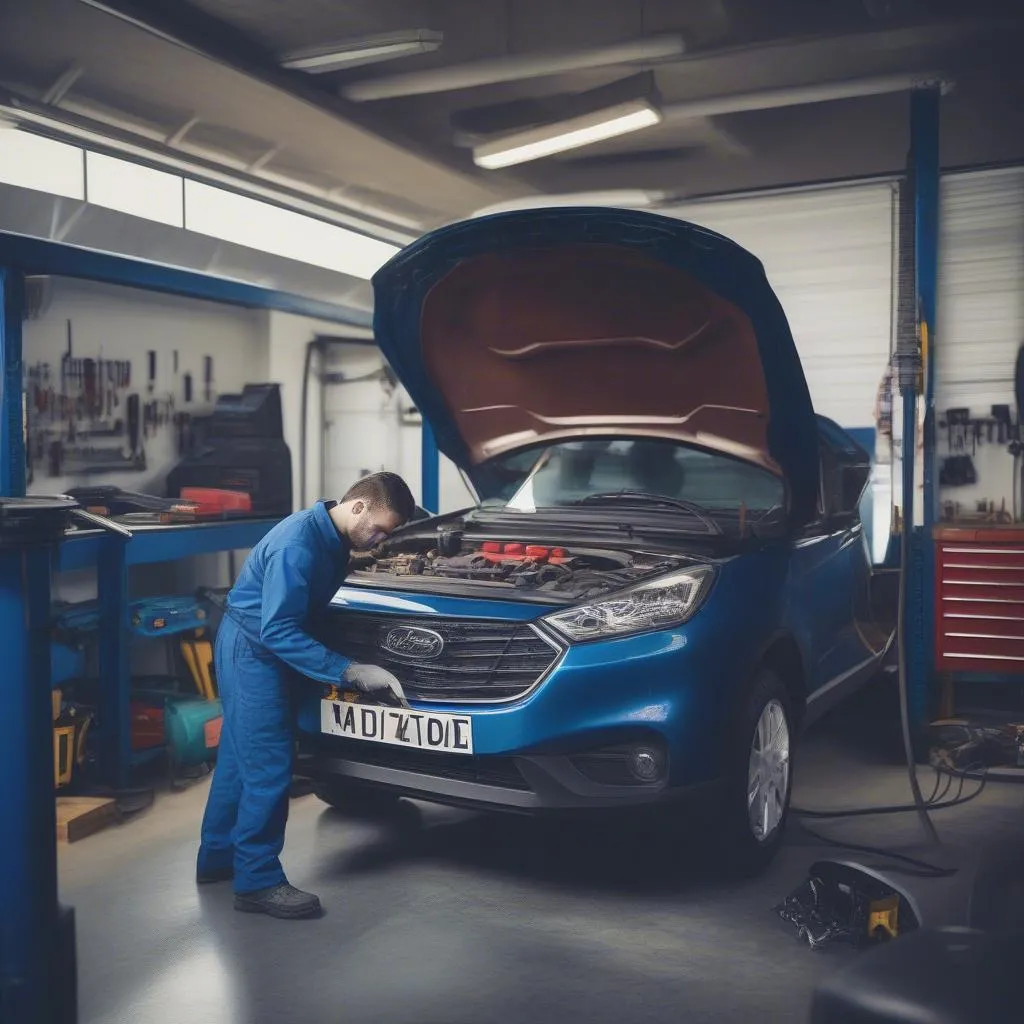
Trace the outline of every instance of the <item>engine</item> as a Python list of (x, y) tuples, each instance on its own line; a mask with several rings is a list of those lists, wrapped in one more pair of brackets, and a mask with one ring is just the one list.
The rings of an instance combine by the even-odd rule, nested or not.
[(390, 577), (459, 581), (492, 585), (503, 590), (515, 589), (545, 592), (562, 599), (594, 596), (622, 588), (654, 572), (670, 569), (675, 563), (664, 558), (651, 558), (618, 551), (491, 540), (465, 546), (460, 535), (453, 536), (446, 531), (437, 536), (434, 544), (423, 550), (406, 550), (362, 556), (353, 567), (355, 576)]

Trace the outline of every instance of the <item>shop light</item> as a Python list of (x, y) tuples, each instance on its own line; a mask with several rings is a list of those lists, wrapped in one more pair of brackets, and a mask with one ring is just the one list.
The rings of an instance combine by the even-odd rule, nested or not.
[(356, 38), (336, 43), (304, 48), (287, 53), (280, 58), (281, 66), (288, 69), (304, 71), (313, 74), (323, 74), (437, 50), (443, 43), (443, 33), (423, 29), (418, 29)]
[(473, 157), (475, 165), (487, 169), (498, 169), (550, 156), (555, 154), (590, 145), (656, 125), (662, 120), (661, 112), (646, 99), (626, 102), (566, 120), (532, 128), (496, 139), (474, 148)]

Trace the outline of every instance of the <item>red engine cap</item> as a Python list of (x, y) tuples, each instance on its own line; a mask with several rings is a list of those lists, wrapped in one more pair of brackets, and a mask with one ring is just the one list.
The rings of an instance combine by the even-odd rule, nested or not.
[(504, 546), (504, 553), (509, 554), (524, 554), (524, 545), (519, 543), (506, 543)]
[(546, 547), (534, 545), (530, 545), (526, 547), (525, 552), (526, 556), (532, 558), (543, 559), (548, 557), (549, 553), (548, 549)]
[(501, 545), (499, 542), (487, 541), (482, 543), (481, 549), (482, 551), (492, 553), (497, 553), (501, 551)]

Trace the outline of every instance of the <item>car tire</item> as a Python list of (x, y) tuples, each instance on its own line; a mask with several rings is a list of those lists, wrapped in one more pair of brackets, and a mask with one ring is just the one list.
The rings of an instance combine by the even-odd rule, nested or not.
[(729, 741), (725, 797), (721, 820), (724, 859), (732, 873), (744, 877), (758, 874), (768, 866), (781, 846), (790, 803), (795, 732), (791, 701), (785, 685), (775, 673), (767, 669), (760, 669), (745, 692), (734, 720)]
[(313, 792), (322, 801), (333, 809), (351, 817), (370, 818), (385, 816), (394, 810), (400, 799), (396, 794), (385, 791), (338, 781), (329, 781), (321, 780), (314, 783)]

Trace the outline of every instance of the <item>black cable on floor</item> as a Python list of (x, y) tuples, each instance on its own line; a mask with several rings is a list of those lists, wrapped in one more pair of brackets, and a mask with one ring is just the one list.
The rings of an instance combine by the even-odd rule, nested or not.
[[(957, 773), (936, 769), (936, 784), (931, 797), (924, 803), (929, 812), (963, 805), (977, 798), (984, 790), (988, 780), (988, 773), (978, 773), (969, 777), (966, 773)], [(831, 811), (823, 811), (791, 807), (791, 812), (799, 817), (815, 819), (837, 819), (876, 815), (917, 812), (920, 808), (914, 803), (898, 805), (887, 805)], [(962, 796), (964, 779), (971, 777), (980, 781), (975, 791), (966, 796)], [(952, 785), (952, 777), (959, 777), (960, 785), (957, 796), (949, 800), (944, 799)], [(941, 797), (935, 798), (943, 774), (949, 774), (948, 784)]]
[(880, 857), (889, 860), (894, 860), (919, 869), (919, 877), (943, 878), (951, 877), (957, 873), (958, 869), (954, 868), (944, 868), (926, 861), (904, 854), (882, 848), (851, 843), (826, 837), (816, 832), (801, 821), (801, 827), (811, 837), (822, 844), (855, 852), (864, 853)]

